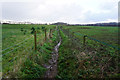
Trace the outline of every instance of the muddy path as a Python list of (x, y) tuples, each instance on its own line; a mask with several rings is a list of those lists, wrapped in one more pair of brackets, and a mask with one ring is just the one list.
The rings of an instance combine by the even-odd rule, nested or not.
[(49, 65), (45, 64), (44, 63), (44, 67), (48, 69), (45, 73), (44, 77), (47, 78), (55, 78), (57, 74), (57, 65), (58, 61), (57, 63), (59, 55), (58, 53), (59, 49), (59, 47), (61, 44), (62, 39), (61, 39), (58, 27), (57, 29), (58, 31), (59, 41), (55, 47), (54, 48), (53, 52), (51, 54), (51, 59), (47, 62), (49, 62)]

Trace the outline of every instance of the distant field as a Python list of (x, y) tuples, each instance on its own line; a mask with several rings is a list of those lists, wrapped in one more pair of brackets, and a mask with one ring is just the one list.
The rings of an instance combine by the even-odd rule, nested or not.
[[(2, 44), (3, 42), (2, 49), (4, 49), (10, 46), (20, 42), (23, 40), (24, 40), (30, 37), (31, 36), (32, 36), (31, 32), (33, 31), (31, 29), (33, 26), (36, 30), (40, 30), (37, 28), (40, 28), (41, 30), (42, 26), (48, 28), (49, 29), (50, 28), (54, 28), (52, 26), (42, 25), (31, 25), (25, 24), (27, 25), (22, 24), (24, 25), (20, 24), (21, 25), (17, 24), (12, 24), (10, 25), (2, 25), (2, 42), (3, 40)], [(23, 28), (23, 31), (21, 31), (21, 28)], [(25, 32), (25, 36), (24, 34)]]
[[(50, 71), (49, 70), (54, 63), (54, 66), (57, 62), (57, 71), (54, 72), (58, 72), (55, 78), (56, 79), (66, 79), (93, 78), (106, 78), (111, 77), (109, 78), (119, 77), (120, 74), (117, 72), (119, 72), (118, 67), (120, 66), (120, 62), (118, 62), (118, 60), (120, 56), (118, 53), (119, 52), (118, 50), (113, 48), (113, 46), (118, 48), (118, 45), (120, 49), (120, 45), (118, 43), (118, 28), (116, 27), (109, 27), (89, 26), (64, 26), (58, 25), (56, 28), (56, 25), (44, 25), (24, 24), (4, 24), (6, 25), (2, 25), (2, 70), (3, 74), (2, 74), (4, 78), (8, 77), (9, 78), (44, 78), (45, 76), (46, 71)], [(35, 44), (34, 33), (32, 33), (33, 29), (34, 26), (34, 30), (35, 28), (37, 39), (37, 49), (35, 52)], [(58, 58), (53, 54), (57, 54), (53, 51), (57, 49), (55, 47), (60, 41), (61, 39), (61, 43), (59, 47), (57, 48), (59, 57)], [(85, 44), (83, 44), (84, 42), (84, 35), (85, 35), (89, 36), (85, 38)], [(45, 28), (46, 30), (46, 37), (47, 39), (45, 41)], [(51, 34), (52, 36), (51, 38), (50, 35), (50, 30), (52, 30)], [(53, 73), (51, 70), (50, 74)], [(108, 44), (110, 45), (105, 45)]]
[[(103, 42), (105, 42), (114, 46), (118, 47), (119, 46), (120, 47), (118, 44), (118, 36), (119, 38), (118, 33), (118, 27), (114, 27), (113, 25), (113, 27), (109, 27), (105, 26), (104, 27), (96, 26), (66, 26), (65, 29), (69, 29), (73, 31), (71, 32), (79, 33), (90, 36), (90, 37), (94, 38)], [(83, 36), (78, 36), (81, 37)]]
[[(114, 46), (118, 46), (120, 47), (118, 44), (118, 28), (116, 27), (104, 27), (88, 26), (65, 26), (62, 28), (66, 29), (70, 29), (72, 32), (79, 33), (90, 36), (90, 37), (94, 38), (103, 42), (105, 42)], [(33, 27), (37, 28), (36, 29), (37, 31), (37, 29), (42, 27), (43, 25), (20, 25), (16, 24), (18, 25), (2, 25), (2, 49), (4, 49), (10, 46), (20, 42), (30, 37), (31, 36), (33, 35), (31, 34), (30, 34), (32, 30), (30, 29)], [(44, 26), (48, 28), (52, 28), (52, 26), (50, 26), (44, 25)], [(21, 29), (22, 27), (24, 31), (21, 31)], [(80, 36), (78, 37), (82, 39), (82, 36)], [(24, 34), (25, 32), (25, 36)], [(77, 34), (76, 36), (78, 36)]]
[[(89, 26), (64, 26), (60, 28), (62, 29), (61, 34), (63, 40), (61, 46), (59, 50), (58, 74), (58, 78), (62, 79), (62, 78), (66, 79), (70, 78), (74, 79), (87, 78), (119, 78), (120, 76), (119, 71), (120, 71), (118, 67), (120, 67), (120, 63), (119, 60), (120, 56), (118, 48), (119, 44), (118, 43), (118, 28), (116, 27), (107, 27)], [(86, 35), (89, 37), (84, 38), (84, 35)], [(115, 48), (112, 47), (114, 46)], [(85, 44), (84, 42), (85, 40)]]

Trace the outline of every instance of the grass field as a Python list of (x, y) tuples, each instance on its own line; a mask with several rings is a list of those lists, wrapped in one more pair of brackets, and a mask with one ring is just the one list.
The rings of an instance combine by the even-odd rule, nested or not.
[[(50, 28), (53, 29), (54, 27), (54, 26), (38, 25), (21, 25), (17, 24), (15, 25), (2, 25), (2, 47), (3, 53), (2, 51), (3, 56), (2, 57), (2, 65), (3, 69), (2, 67), (3, 74), (4, 74), (9, 71), (14, 71), (15, 73), (17, 69), (18, 70), (18, 67), (20, 70), (21, 65), (21, 64), (25, 64), (24, 63), (31, 54), (41, 53), (42, 54), (41, 56), (41, 60), (44, 62), (46, 60), (46, 56), (48, 58), (49, 55), (47, 54), (45, 55), (44, 53), (52, 52), (46, 49), (45, 50), (45, 46), (48, 46), (51, 44), (49, 42), (49, 45), (48, 44), (44, 42), (44, 37), (45, 35), (43, 29), (42, 31), (42, 27), (45, 27), (47, 29), (47, 33), (48, 33)], [(43, 49), (44, 49), (43, 52), (34, 52), (34, 34), (31, 34), (32, 30), (31, 29), (33, 26), (37, 32), (37, 45), (38, 43), (37, 47), (40, 48), (42, 44), (43, 45)], [(23, 28), (23, 31), (21, 31), (21, 28)], [(10, 76), (10, 73), (6, 73), (9, 74)], [(16, 70), (14, 70), (15, 68)], [(19, 69), (19, 73), (20, 71)]]
[[(119, 77), (119, 72), (118, 67), (120, 67), (120, 63), (118, 62), (120, 57), (119, 53), (118, 55), (118, 50), (111, 47), (111, 45), (116, 47), (120, 47), (118, 43), (118, 27), (109, 27), (89, 26), (62, 26), (61, 29), (59, 25), (60, 35), (62, 39), (62, 42), (59, 48), (58, 71), (56, 78), (61, 79), (66, 79), (70, 78), (74, 79), (83, 78), (98, 78)], [(2, 70), (4, 77), (12, 78), (16, 77), (17, 78), (37, 78), (44, 77), (44, 74), (47, 69), (43, 67), (43, 64), (48, 62), (55, 45), (59, 42), (58, 36), (58, 32), (56, 29), (56, 25), (44, 25), (24, 24), (5, 24), (7, 25), (2, 25), (2, 48), (3, 52), (2, 53)], [(34, 34), (31, 34), (32, 30), (31, 31), (32, 27), (34, 27), (37, 33), (37, 51), (34, 50)], [(86, 37), (86, 41), (84, 46), (83, 44), (83, 35), (86, 35), (97, 40), (101, 41), (100, 42), (92, 40), (90, 38)], [(45, 42), (45, 33), (43, 28), (44, 26), (47, 30), (47, 39)], [(49, 37), (50, 29), (52, 29), (52, 38)], [(106, 45), (99, 42), (110, 44), (110, 45)], [(81, 35), (79, 35), (75, 34), (77, 33)]]
[[(62, 38), (63, 40), (60, 48), (59, 59), (58, 75), (57, 78), (63, 79), (63, 78), (67, 79), (70, 78), (74, 79), (85, 78), (111, 78), (120, 77), (119, 71), (120, 72), (119, 68), (120, 66), (119, 60), (120, 56), (118, 49), (115, 49), (110, 46), (112, 45), (118, 47), (118, 28), (116, 27), (102, 27), (84, 26), (65, 26), (61, 28), (63, 32), (61, 32)], [(86, 43), (87, 44), (83, 45), (83, 36), (86, 35), (95, 39), (95, 40), (99, 40), (100, 42), (92, 40), (88, 38), (86, 38)], [(111, 45), (108, 45), (102, 44), (102, 42), (110, 44)], [(76, 35), (75, 33), (79, 33), (81, 35)]]
[(105, 26), (107, 27), (93, 26), (67, 26), (69, 27), (65, 27), (65, 29), (69, 29), (73, 31), (73, 32), (80, 33), (86, 35), (87, 35), (96, 39), (107, 43), (115, 46), (119, 46), (120, 47), (118, 44), (118, 36), (119, 38), (118, 33), (118, 27), (109, 27)]

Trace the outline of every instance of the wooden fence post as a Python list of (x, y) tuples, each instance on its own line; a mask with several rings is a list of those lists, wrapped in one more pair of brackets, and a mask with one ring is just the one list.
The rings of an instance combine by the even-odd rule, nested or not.
[(53, 29), (51, 29), (51, 39), (52, 37)]
[(68, 30), (68, 37), (70, 37), (69, 28)]
[(85, 46), (86, 39), (86, 35), (84, 35), (83, 38), (83, 46)]
[(51, 38), (52, 37), (51, 32), (52, 34), (52, 29), (50, 29), (49, 37)]
[(36, 34), (36, 30), (34, 33), (34, 37), (35, 47), (35, 52), (37, 49), (37, 43)]
[(45, 42), (47, 38), (46, 32), (46, 28), (45, 30)]

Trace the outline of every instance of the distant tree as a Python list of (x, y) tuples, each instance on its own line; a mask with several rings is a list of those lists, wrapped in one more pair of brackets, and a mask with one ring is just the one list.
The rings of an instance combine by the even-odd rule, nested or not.
[(22, 31), (24, 31), (22, 27), (21, 30)]
[(30, 29), (34, 31), (36, 29), (33, 27)]
[(38, 27), (37, 29), (39, 30), (41, 28)]
[(25, 30), (24, 32), (24, 36), (26, 34), (27, 30)]
[(42, 27), (42, 31), (46, 30), (45, 29), (45, 27)]
[(2, 23), (5, 24), (10, 24), (8, 23)]
[(32, 30), (31, 33), (32, 35), (35, 31), (35, 28), (33, 27), (30, 29)]

